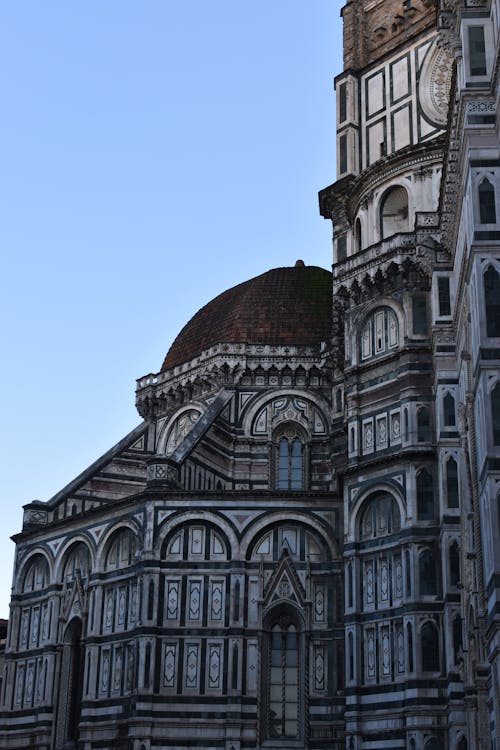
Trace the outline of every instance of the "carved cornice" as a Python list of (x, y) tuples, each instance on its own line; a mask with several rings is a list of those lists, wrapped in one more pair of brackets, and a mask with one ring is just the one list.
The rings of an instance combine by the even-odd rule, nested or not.
[[(276, 379), (273, 388), (293, 385), (298, 371), (302, 374), (307, 382), (314, 376), (321, 373), (328, 374), (330, 370), (329, 342), (325, 342), (325, 347), (321, 352), (310, 347), (284, 347), (254, 346), (219, 344), (212, 348), (211, 356), (197, 359), (178, 367), (173, 370), (145, 376), (137, 380), (136, 407), (140, 415), (145, 419), (153, 419), (170, 414), (183, 405), (191, 403), (196, 399), (203, 401), (208, 399), (222, 387), (235, 388), (246, 378), (254, 379), (260, 371), (267, 374), (272, 371)], [(240, 354), (230, 349), (242, 349)]]
[(421, 283), (429, 282), (435, 265), (443, 251), (439, 238), (436, 214), (428, 212), (418, 216), (423, 223), (421, 230), (417, 228), (415, 232), (398, 234), (371, 246), (335, 265), (333, 269), (333, 295), (354, 293), (359, 295), (361, 289), (368, 289), (373, 296), (373, 287), (382, 284), (392, 283), (397, 276), (403, 276), (403, 283), (412, 283), (410, 278), (413, 274), (421, 277)]
[(373, 191), (388, 180), (407, 171), (424, 169), (437, 163), (441, 164), (444, 157), (444, 148), (445, 142), (444, 135), (416, 146), (412, 145), (381, 159), (356, 176), (351, 175), (336, 182), (319, 192), (320, 212), (323, 217), (333, 221), (337, 234), (348, 230), (352, 225), (355, 215), (363, 202), (371, 199)]

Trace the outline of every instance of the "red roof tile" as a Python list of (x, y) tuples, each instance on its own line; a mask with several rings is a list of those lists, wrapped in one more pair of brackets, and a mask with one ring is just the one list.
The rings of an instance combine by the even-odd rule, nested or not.
[(319, 346), (320, 342), (329, 340), (331, 328), (331, 273), (318, 266), (297, 266), (274, 269), (225, 291), (199, 310), (181, 331), (170, 348), (162, 366), (162, 371), (191, 360), (212, 345), (219, 343), (232, 343)]

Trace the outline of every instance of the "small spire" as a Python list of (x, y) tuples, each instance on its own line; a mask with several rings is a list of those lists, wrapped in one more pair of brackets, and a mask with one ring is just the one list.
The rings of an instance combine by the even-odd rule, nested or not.
[(303, 260), (299, 259), (295, 261), (295, 267), (305, 267), (305, 264)]

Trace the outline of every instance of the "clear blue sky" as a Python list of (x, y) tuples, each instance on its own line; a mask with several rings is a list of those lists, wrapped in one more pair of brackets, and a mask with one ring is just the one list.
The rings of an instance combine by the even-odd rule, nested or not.
[(296, 261), (331, 267), (331, 226), (318, 215), (317, 191), (334, 180), (335, 124), (332, 79), (341, 69), (340, 1), (334, 0), (212, 0), (17, 0), (3, 3), (0, 10), (0, 202), (2, 394), (1, 471), (2, 535), (0, 545), (0, 617), (7, 617), (14, 546), (8, 537), (21, 529), (22, 505), (36, 498), (45, 501), (140, 422), (134, 407), (135, 378), (158, 370), (173, 337), (198, 308), (225, 289), (273, 267), (291, 265)]

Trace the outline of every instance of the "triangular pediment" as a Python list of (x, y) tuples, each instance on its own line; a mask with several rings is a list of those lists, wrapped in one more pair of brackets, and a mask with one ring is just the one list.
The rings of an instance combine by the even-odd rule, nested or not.
[(264, 592), (264, 606), (267, 607), (283, 601), (289, 601), (300, 607), (304, 607), (306, 594), (289, 553), (287, 548), (284, 544), (282, 555), (275, 569), (267, 583)]
[(86, 597), (80, 573), (76, 570), (75, 578), (71, 581), (65, 582), (61, 616), (62, 619), (68, 621), (75, 617), (81, 618), (86, 608)]

